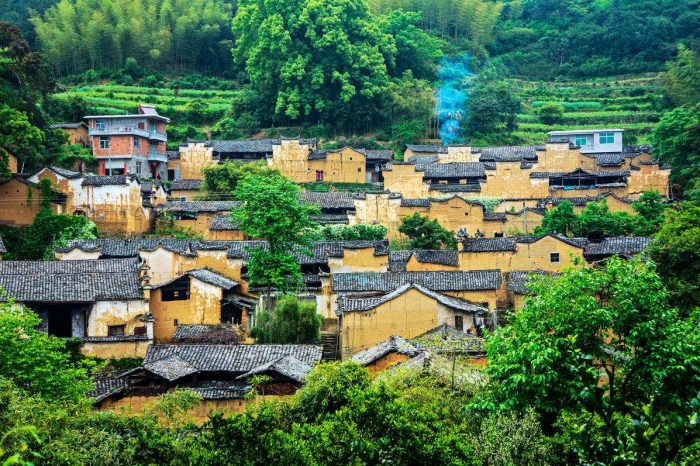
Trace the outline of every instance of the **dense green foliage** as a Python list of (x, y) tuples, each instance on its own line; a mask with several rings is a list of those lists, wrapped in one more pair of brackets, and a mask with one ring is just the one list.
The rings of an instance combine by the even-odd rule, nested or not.
[(648, 236), (657, 232), (663, 219), (663, 214), (666, 207), (661, 196), (656, 192), (645, 192), (632, 205), (636, 215), (621, 211), (617, 212), (611, 212), (605, 199), (587, 204), (580, 214), (576, 214), (570, 201), (564, 200), (554, 208), (547, 211), (540, 226), (535, 229), (536, 234), (555, 232), (567, 236), (586, 237), (595, 233), (607, 236), (624, 236), (629, 235)]
[(291, 291), (300, 286), (302, 278), (300, 265), (292, 251), (301, 250), (308, 245), (306, 231), (317, 226), (310, 217), (319, 213), (319, 207), (302, 202), (299, 187), (281, 175), (271, 175), (249, 174), (238, 181), (233, 196), (242, 202), (241, 206), (233, 211), (232, 220), (239, 223), (242, 230), (250, 237), (268, 241), (268, 248), (259, 247), (250, 250), (250, 258), (247, 263), (250, 286), (266, 288), (268, 301), (273, 288), (280, 292)]
[(546, 427), (561, 433), (571, 462), (621, 464), (635, 461), (664, 463), (674, 460), (696, 442), (700, 387), (700, 334), (697, 313), (685, 320), (668, 304), (668, 296), (653, 265), (636, 260), (611, 259), (601, 268), (586, 267), (565, 271), (561, 277), (538, 276), (531, 279), (529, 286), (536, 297), (527, 299), (525, 308), (515, 315), (511, 324), (497, 331), (488, 341), (489, 375), (493, 384), (493, 393), (474, 405), (491, 410), (534, 409), (541, 414)]
[(19, 305), (15, 306), (11, 300), (7, 302), (0, 302), (0, 366), (0, 376), (10, 379), (19, 387), (31, 394), (50, 400), (81, 402), (86, 391), (92, 388), (92, 382), (88, 376), (88, 371), (94, 366), (94, 362), (81, 357), (75, 344), (71, 352), (67, 340), (49, 335), (37, 328), (42, 321), (35, 313)]
[(670, 209), (649, 251), (650, 256), (658, 263), (658, 269), (671, 295), (671, 302), (683, 309), (690, 309), (700, 305), (700, 207), (690, 203), (684, 203), (676, 208)]
[(507, 3), (501, 22), (497, 25), (495, 41), (489, 47), (491, 54), (514, 74), (540, 78), (550, 78), (563, 75), (576, 76), (600, 76), (657, 70), (672, 57), (678, 41), (697, 39), (700, 28), (700, 13), (694, 0), (620, 0), (604, 2), (590, 2), (575, 0), (518, 0)]
[(410, 216), (404, 218), (398, 230), (410, 239), (410, 249), (456, 249), (457, 245), (454, 233), (440, 225), (436, 219), (431, 219), (416, 212)]
[(270, 176), (271, 177), (280, 175), (279, 171), (268, 167), (264, 161), (246, 162), (235, 161), (206, 167), (201, 171), (204, 176), (200, 189), (198, 198), (204, 200), (229, 200), (234, 199), (234, 193), (240, 180), (246, 176), (250, 175), (254, 175), (262, 177)]
[(22, 237), (22, 244), (19, 250), (15, 252), (15, 258), (19, 260), (53, 260), (55, 248), (66, 246), (67, 240), (88, 239), (96, 239), (98, 234), (97, 225), (81, 216), (77, 216), (62, 214), (53, 214), (49, 208), (43, 208), (37, 214), (32, 224), (27, 228)]
[(316, 301), (302, 301), (294, 295), (288, 295), (280, 298), (271, 310), (261, 312), (256, 315), (256, 324), (251, 334), (256, 339), (256, 343), (299, 344), (317, 343), (320, 339), (320, 330), (323, 319), (316, 311)]
[(220, 0), (119, 0), (98, 1), (81, 0), (61, 0), (42, 15), (31, 20), (36, 29), (37, 40), (47, 60), (60, 75), (77, 74), (89, 69), (118, 69), (125, 66), (129, 75), (136, 80), (143, 74), (142, 67), (152, 70), (162, 70), (168, 68), (220, 72), (227, 70), (232, 65), (228, 51), (232, 45), (229, 26), (233, 11), (231, 3)]
[[(390, 95), (391, 78), (399, 78), (406, 72), (422, 72), (426, 57), (436, 59), (441, 53), (436, 41), (418, 29), (408, 27), (415, 18), (397, 12), (385, 18), (374, 18), (363, 0), (324, 0), (301, 2), (290, 0), (263, 1), (242, 0), (232, 25), (236, 41), (234, 56), (237, 63), (243, 64), (260, 98), (261, 110), (275, 116), (277, 122), (291, 122), (320, 121), (332, 123), (338, 128), (357, 128), (366, 131), (382, 121), (381, 112), (376, 111)], [(402, 54), (401, 60), (396, 60), (399, 48)]]
[(308, 232), (309, 239), (315, 241), (342, 241), (365, 240), (381, 240), (385, 239), (388, 231), (384, 225), (378, 224), (358, 224), (354, 225), (328, 225)]

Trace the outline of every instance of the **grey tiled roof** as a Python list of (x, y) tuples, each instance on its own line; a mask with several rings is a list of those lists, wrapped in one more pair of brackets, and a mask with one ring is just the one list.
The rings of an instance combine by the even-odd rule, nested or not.
[(262, 139), (260, 140), (216, 140), (212, 141), (213, 151), (219, 153), (272, 153), (273, 149), (273, 144), (279, 144), (280, 140), (278, 139)]
[(348, 312), (367, 311), (375, 308), (382, 304), (389, 302), (410, 290), (414, 289), (448, 307), (462, 311), (480, 314), (488, 312), (486, 308), (481, 307), (464, 300), (445, 295), (441, 293), (430, 290), (418, 284), (412, 284), (408, 283), (401, 286), (389, 293), (378, 297), (356, 297), (340, 296), (337, 300), (339, 314)]
[(319, 205), (321, 209), (355, 209), (354, 202), (353, 203), (354, 194), (347, 192), (314, 192), (309, 191), (301, 193), (302, 198), (309, 203)]
[(60, 261), (0, 261), (0, 289), (6, 290), (9, 296), (22, 303), (39, 302), (52, 302), (56, 303), (73, 302), (87, 303), (103, 300), (143, 300), (143, 293), (139, 286), (138, 260), (133, 259)]
[(176, 160), (180, 158), (180, 154), (179, 150), (169, 150), (171, 151), (166, 151), (166, 155), (168, 160)]
[(415, 169), (418, 171), (423, 171), (427, 165), (434, 163), (439, 161), (439, 156), (435, 155), (436, 156), (412, 156), (408, 158), (407, 162), (411, 163), (416, 165)]
[(94, 379), (95, 385), (94, 389), (86, 393), (86, 397), (95, 399), (96, 403), (102, 401), (110, 396), (120, 392), (125, 388), (126, 380), (120, 376), (112, 376), (110, 377), (100, 377)]
[(127, 185), (128, 176), (124, 175), (100, 176), (91, 175), (89, 176), (85, 176), (82, 182), (82, 186), (102, 186), (123, 185)]
[(252, 388), (245, 383), (226, 381), (200, 381), (178, 386), (175, 388), (191, 390), (199, 394), (205, 400), (243, 399), (245, 394)]
[(406, 284), (415, 283), (433, 291), (461, 291), (484, 290), (495, 290), (500, 286), (500, 270), (482, 270), (478, 271), (444, 271), (422, 272), (390, 272), (386, 273), (374, 272), (346, 273), (332, 274), (332, 290), (337, 293), (367, 291), (390, 292)]
[(203, 180), (193, 179), (180, 179), (173, 182), (170, 189), (173, 190), (189, 190), (194, 191), (199, 190)]
[(230, 214), (225, 214), (223, 215), (218, 215), (214, 217), (210, 225), (210, 230), (215, 231), (235, 231), (240, 230), (240, 223), (233, 221)]
[(599, 153), (594, 155), (598, 165), (605, 166), (618, 166), (622, 165), (624, 161), (624, 157), (622, 153)]
[(170, 201), (160, 204), (155, 207), (156, 211), (179, 212), (219, 212), (230, 211), (238, 207), (241, 203), (238, 201)]
[(532, 275), (551, 275), (550, 273), (539, 270), (532, 270), (530, 271), (522, 270), (512, 271), (508, 273), (506, 278), (508, 291), (510, 291), (519, 294), (529, 294), (530, 291), (527, 285)]
[(176, 340), (182, 339), (208, 332), (219, 327), (218, 323), (209, 325), (205, 324), (197, 324), (195, 325), (178, 325), (172, 338)]
[(355, 150), (359, 151), (357, 152), (363, 153), (368, 161), (388, 161), (393, 159), (394, 154), (392, 150), (377, 150), (360, 148)]
[(530, 173), (530, 178), (551, 178), (570, 177), (574, 178), (579, 177), (625, 177), (630, 175), (630, 171), (628, 170), (609, 171), (593, 172), (588, 172), (582, 169), (578, 169), (571, 172), (534, 172)]
[(329, 151), (323, 150), (318, 150), (311, 152), (308, 156), (308, 160), (321, 160), (326, 159), (328, 152)]
[(393, 353), (404, 354), (410, 357), (414, 356), (419, 353), (420, 350), (400, 336), (395, 335), (390, 337), (386, 340), (372, 347), (355, 354), (352, 358), (353, 361), (362, 365), (367, 365), (374, 362), (388, 354)]
[(556, 239), (572, 246), (580, 248), (584, 248), (587, 242), (586, 238), (571, 238), (555, 233), (548, 233), (543, 235), (535, 236), (529, 236), (517, 237), (516, 240), (518, 243), (531, 244), (536, 242), (546, 237), (550, 237)]
[(72, 179), (76, 179), (81, 177), (84, 175), (81, 172), (63, 168), (56, 166), (48, 166), (46, 168), (61, 176), (65, 178)]
[(88, 126), (84, 123), (82, 122), (71, 123), (73, 122), (63, 122), (61, 123), (50, 124), (52, 125), (48, 126), (52, 129), (77, 129), (82, 126)]
[(502, 146), (498, 147), (492, 147), (474, 148), (471, 150), (475, 153), (480, 153), (480, 159), (482, 162), (487, 161), (503, 162), (508, 161), (535, 160), (537, 159), (536, 146)]
[(464, 252), (486, 252), (509, 251), (516, 251), (516, 239), (503, 237), (501, 238), (467, 238), (462, 241)]
[(307, 375), (312, 369), (311, 365), (298, 359), (292, 355), (286, 355), (277, 359), (260, 365), (237, 377), (239, 379), (245, 379), (254, 375), (272, 372), (279, 374), (285, 377), (301, 383), (305, 380)]
[(349, 219), (347, 214), (322, 214), (320, 215), (312, 216), (311, 219), (321, 225), (349, 224)]
[(152, 284), (155, 289), (167, 285), (184, 276), (190, 276), (208, 284), (219, 287), (226, 290), (229, 290), (239, 285), (239, 282), (235, 281), (224, 275), (207, 268), (200, 268), (198, 269), (190, 270), (175, 278), (159, 284)]
[(426, 166), (424, 176), (426, 178), (464, 178), (485, 177), (484, 169), (485, 171), (484, 164), (480, 162), (452, 162), (448, 163), (434, 163)]
[(4, 244), (1, 235), (0, 238), (0, 254), (8, 252)]
[(506, 219), (506, 213), (494, 212), (485, 212), (483, 215), (483, 219), (489, 221), (505, 221)]
[(402, 199), (400, 205), (403, 207), (430, 207), (431, 201), (429, 198), (419, 198), (417, 199)]
[(631, 256), (646, 250), (654, 239), (650, 237), (608, 237), (599, 242), (589, 241), (584, 250), (584, 256), (608, 256), (612, 255)]
[(446, 153), (448, 149), (444, 146), (436, 145), (425, 145), (407, 144), (406, 147), (416, 153)]
[(458, 251), (453, 249), (454, 250), (414, 250), (412, 254), (418, 262), (444, 265), (458, 267)]
[(388, 272), (406, 272), (406, 265), (413, 251), (392, 251), (389, 253), (389, 257)]
[(75, 248), (88, 252), (100, 251), (102, 257), (124, 258), (127, 257), (138, 257), (140, 250), (144, 250), (151, 251), (160, 246), (172, 251), (176, 251), (182, 254), (191, 254), (194, 250), (194, 245), (198, 242), (190, 239), (177, 239), (168, 237), (166, 238), (139, 238), (127, 239), (109, 238), (90, 240), (69, 240), (65, 248), (57, 248), (56, 252), (68, 252)]
[(480, 354), (485, 353), (485, 340), (479, 337), (456, 329), (446, 324), (443, 324), (409, 340), (413, 346), (422, 351), (428, 350), (432, 352), (443, 353), (457, 353)]
[(322, 347), (314, 345), (154, 345), (149, 347), (142, 367), (170, 381), (176, 380), (187, 375), (199, 372), (223, 372), (234, 373), (238, 375), (248, 372), (266, 363), (277, 360), (285, 356), (291, 356), (308, 365), (313, 365), (321, 360), (322, 352)]
[(459, 184), (456, 183), (452, 184), (440, 184), (436, 183), (430, 185), (430, 190), (448, 193), (463, 192), (481, 192), (481, 187), (479, 183), (475, 183)]

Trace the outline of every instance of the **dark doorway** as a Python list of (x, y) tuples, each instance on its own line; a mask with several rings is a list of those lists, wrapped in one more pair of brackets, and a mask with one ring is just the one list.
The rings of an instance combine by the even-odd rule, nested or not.
[(239, 306), (234, 303), (222, 303), (221, 320), (222, 323), (227, 323), (239, 325), (242, 323), (242, 315), (243, 309)]

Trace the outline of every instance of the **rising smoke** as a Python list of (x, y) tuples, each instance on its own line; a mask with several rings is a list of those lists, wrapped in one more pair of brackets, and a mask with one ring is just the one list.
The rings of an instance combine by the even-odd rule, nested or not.
[(468, 95), (465, 80), (472, 76), (469, 66), (471, 59), (469, 54), (454, 57), (442, 57), (438, 71), (438, 87), (436, 95), (437, 103), (436, 114), (439, 126), (439, 136), (444, 144), (448, 144), (461, 141), (463, 134), (462, 126), (464, 122)]

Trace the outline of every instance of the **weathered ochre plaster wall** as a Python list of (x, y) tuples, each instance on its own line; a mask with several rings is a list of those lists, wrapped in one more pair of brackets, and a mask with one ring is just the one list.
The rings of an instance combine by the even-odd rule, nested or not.
[(221, 324), (221, 303), (223, 295), (221, 288), (202, 282), (194, 278), (190, 278), (190, 295), (188, 300), (162, 301), (161, 289), (155, 289), (151, 294), (150, 310), (155, 319), (154, 328), (154, 340), (160, 342), (170, 340), (176, 330), (175, 320), (181, 325), (206, 324)]
[(406, 338), (413, 338), (442, 324), (454, 325), (454, 315), (464, 315), (465, 328), (471, 325), (471, 315), (456, 312), (440, 304), (434, 299), (425, 295), (417, 290), (412, 289), (388, 302), (380, 305), (370, 311), (344, 313), (342, 320), (342, 338), (343, 354), (353, 354), (376, 345), (393, 335), (397, 335)]
[(545, 171), (538, 168), (524, 169), (521, 168), (520, 162), (500, 162), (495, 164), (496, 170), (485, 170), (487, 181), (481, 184), (481, 192), (473, 194), (476, 196), (495, 197), (506, 198), (543, 198), (549, 196), (549, 183), (547, 179), (531, 179), (529, 174), (533, 171)]
[(144, 300), (132, 300), (130, 301), (97, 301), (94, 305), (88, 316), (87, 323), (87, 335), (97, 337), (108, 336), (108, 327), (114, 325), (125, 325), (125, 335), (134, 335), (134, 327), (144, 327), (146, 324), (140, 318), (149, 313), (149, 304)]
[(411, 255), (406, 265), (406, 271), (409, 272), (437, 271), (458, 271), (460, 266), (452, 266), (434, 263), (420, 262), (416, 259), (415, 255)]
[(153, 229), (154, 216), (152, 209), (143, 207), (140, 186), (137, 182), (130, 182), (125, 186), (83, 186), (86, 202), (86, 206), (74, 206), (87, 212), (88, 218), (94, 222), (101, 233), (128, 235), (148, 233)]
[(308, 161), (308, 170), (304, 181), (311, 182), (316, 180), (316, 170), (322, 170), (324, 174), (323, 180), (327, 182), (362, 183), (366, 182), (366, 156), (349, 147), (347, 147), (335, 152), (328, 151), (325, 159), (314, 160)]
[(18, 173), (18, 162), (17, 158), (13, 155), (8, 153), (7, 152), (9, 172), (13, 174)]
[[(29, 185), (16, 179), (12, 179), (0, 185), (0, 219), (0, 223), (11, 225), (30, 225), (34, 218), (41, 208), (41, 189), (36, 186)], [(50, 203), (51, 210), (55, 213), (63, 213), (63, 206), (54, 203)]]
[(415, 165), (411, 164), (392, 163), (392, 169), (383, 171), (384, 181), (384, 189), (396, 193), (401, 193), (406, 198), (424, 198), (429, 196), (429, 185), (423, 182), (423, 172), (419, 172), (415, 170)]
[(386, 272), (388, 265), (388, 254), (382, 255), (375, 255), (375, 247), (351, 249), (345, 248), (344, 253), (342, 258), (329, 258), (328, 261), (331, 273), (360, 272)]
[(146, 352), (152, 341), (124, 341), (122, 342), (84, 342), (81, 348), (81, 353), (87, 355), (92, 355), (103, 359), (120, 358), (141, 358), (145, 357)]
[(315, 171), (310, 170), (310, 162), (308, 158), (312, 150), (312, 146), (305, 144), (300, 144), (300, 140), (282, 140), (280, 144), (273, 146), (273, 153), (269, 163), (272, 167), (277, 169), (293, 181), (299, 183), (315, 180)]
[(207, 239), (215, 239), (211, 237), (213, 232), (210, 229), (211, 224), (215, 216), (224, 214), (228, 214), (231, 212), (198, 212), (195, 219), (185, 219), (175, 220), (173, 222), (176, 227), (189, 229)]
[(628, 182), (628, 196), (632, 198), (637, 198), (645, 191), (656, 191), (665, 197), (669, 197), (669, 181), (671, 170), (665, 169), (660, 169), (658, 165), (641, 165), (638, 170), (632, 170)]
[(191, 190), (170, 190), (170, 198), (176, 200), (181, 200), (183, 199), (188, 201), (192, 201), (199, 191)]
[(203, 179), (202, 169), (208, 166), (215, 165), (217, 162), (213, 158), (213, 148), (204, 143), (191, 143), (186, 146), (179, 147), (180, 157), (179, 165), (180, 167), (180, 179)]

